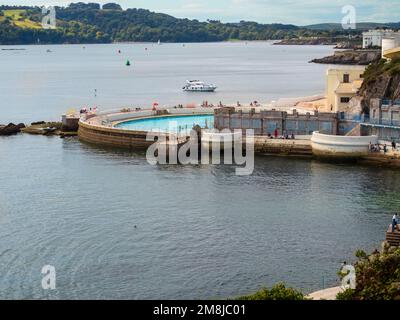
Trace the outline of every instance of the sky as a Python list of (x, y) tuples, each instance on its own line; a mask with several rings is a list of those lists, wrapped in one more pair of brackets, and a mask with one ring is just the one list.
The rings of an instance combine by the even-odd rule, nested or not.
[(64, 6), (72, 2), (95, 2), (103, 4), (109, 2), (119, 3), (124, 9), (131, 8), (142, 8), (164, 13), (180, 18), (196, 19), (203, 21), (210, 19), (220, 20), (224, 22), (237, 22), (241, 20), (254, 21), (262, 23), (280, 23), (302, 25), (331, 22), (340, 23), (345, 15), (341, 12), (344, 6), (350, 5), (355, 8), (356, 22), (400, 22), (400, 0), (206, 0), (118, 0), (114, 1), (78, 0), (0, 0), (0, 4), (11, 5), (30, 5), (45, 6), (54, 5)]

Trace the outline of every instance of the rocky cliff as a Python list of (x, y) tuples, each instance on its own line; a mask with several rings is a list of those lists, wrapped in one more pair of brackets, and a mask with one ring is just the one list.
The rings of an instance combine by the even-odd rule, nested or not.
[(318, 59), (314, 59), (310, 62), (326, 64), (332, 64), (355, 65), (367, 65), (374, 62), (379, 61), (381, 54), (380, 50), (348, 50), (344, 51), (336, 51), (333, 55)]
[(400, 58), (392, 60), (390, 63), (382, 59), (371, 64), (366, 70), (364, 74), (364, 81), (359, 93), (359, 94), (362, 99), (363, 111), (368, 114), (370, 101), (373, 98), (396, 100), (400, 99)]

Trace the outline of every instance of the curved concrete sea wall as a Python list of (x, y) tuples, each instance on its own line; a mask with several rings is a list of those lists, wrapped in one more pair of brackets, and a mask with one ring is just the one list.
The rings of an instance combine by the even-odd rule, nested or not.
[[(146, 141), (147, 131), (137, 131), (117, 128), (113, 125), (126, 121), (154, 117), (162, 117), (182, 115), (182, 116), (196, 114), (213, 114), (213, 108), (172, 108), (168, 109), (163, 109), (155, 111), (151, 110), (143, 110), (124, 112), (116, 111), (99, 113), (86, 119), (80, 119), (79, 124), (78, 135), (81, 140), (90, 143), (111, 147), (135, 149), (146, 149), (155, 142), (153, 141)], [(178, 136), (178, 143), (186, 142), (186, 137)], [(164, 133), (153, 133), (159, 135), (164, 135), (168, 138), (168, 134)]]
[(367, 156), (369, 152), (369, 144), (375, 144), (379, 141), (377, 136), (339, 136), (322, 134), (318, 132), (314, 132), (312, 136), (311, 141), (312, 151), (314, 155), (319, 157), (336, 158), (357, 158)]
[(80, 140), (90, 143), (111, 147), (123, 148), (136, 149), (145, 149), (153, 143), (152, 141), (146, 141), (147, 132), (139, 131), (125, 130), (117, 129), (112, 127), (108, 127), (97, 125), (89, 124), (85, 122), (81, 121), (79, 124), (78, 135)]

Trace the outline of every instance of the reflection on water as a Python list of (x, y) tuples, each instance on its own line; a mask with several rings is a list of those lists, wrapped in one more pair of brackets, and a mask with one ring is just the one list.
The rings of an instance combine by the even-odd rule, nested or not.
[[(224, 298), (254, 291), (260, 287), (282, 281), (308, 291), (321, 288), (323, 276), (325, 285), (335, 284), (337, 270), (343, 260), (350, 261), (356, 248), (371, 249), (381, 243), (393, 210), (399, 209), (400, 173), (392, 170), (273, 157), (256, 157), (254, 173), (250, 176), (234, 176), (234, 167), (219, 165), (181, 166), (151, 166), (146, 162), (145, 154), (105, 149), (81, 143), (75, 138), (65, 139), (20, 135), (0, 140), (0, 176), (5, 177), (0, 185), (0, 270), (2, 277), (0, 284), (0, 298)], [(41, 290), (41, 267), (46, 264), (55, 265), (57, 272), (57, 290), (49, 292)]]

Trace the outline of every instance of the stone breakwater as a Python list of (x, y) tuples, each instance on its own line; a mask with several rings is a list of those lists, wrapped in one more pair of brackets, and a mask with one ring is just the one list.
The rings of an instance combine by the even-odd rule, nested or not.
[(61, 122), (50, 122), (41, 121), (37, 122), (34, 122), (29, 125), (24, 125), (26, 124), (21, 123), (17, 125), (11, 123), (7, 125), (0, 125), (0, 136), (7, 136), (22, 133), (37, 135), (57, 135), (62, 137), (71, 136), (77, 135), (77, 130), (70, 130), (67, 128), (63, 127)]

